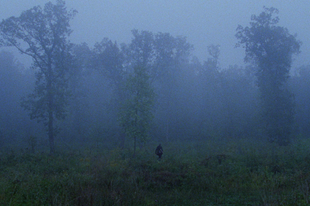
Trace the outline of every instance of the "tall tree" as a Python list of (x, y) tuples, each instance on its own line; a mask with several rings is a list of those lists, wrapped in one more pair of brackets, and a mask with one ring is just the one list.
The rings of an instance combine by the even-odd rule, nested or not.
[[(100, 42), (95, 44), (93, 51), (93, 59), (92, 63), (94, 68), (100, 72), (104, 77), (108, 79), (110, 88), (112, 89), (113, 93), (112, 101), (110, 103), (112, 107), (110, 111), (113, 113), (113, 118), (110, 118), (110, 122), (114, 118), (117, 122), (117, 114), (119, 113), (121, 104), (120, 103), (124, 101), (125, 97), (125, 92), (123, 88), (124, 83), (128, 74), (128, 68), (125, 69), (126, 64), (125, 51), (124, 44), (122, 48), (115, 42), (113, 42), (107, 38), (105, 38)], [(121, 129), (117, 128), (117, 134), (120, 138), (120, 146), (124, 148), (125, 139), (125, 135)]]
[(153, 69), (154, 62), (155, 58), (154, 37), (153, 33), (148, 31), (144, 31), (132, 30), (133, 38), (129, 46), (127, 52), (127, 56), (130, 58), (128, 59), (134, 66), (138, 65), (139, 67), (143, 67), (150, 71)]
[(264, 11), (259, 16), (253, 15), (251, 18), (250, 27), (246, 27), (238, 26), (236, 36), (238, 40), (237, 46), (244, 45), (246, 54), (245, 58), (245, 62), (253, 63), (256, 67), (257, 84), (260, 90), (263, 113), (264, 126), (267, 135), (270, 141), (274, 141), (281, 145), (287, 145), (290, 141), (290, 135), (292, 127), (294, 115), (294, 111), (293, 96), (289, 91), (286, 84), (289, 77), (289, 71), (291, 67), (292, 59), (292, 55), (299, 53), (299, 49), (301, 44), (296, 38), (296, 35), (291, 35), (286, 28), (278, 26), (279, 19), (276, 15), (278, 14), (278, 10), (274, 8), (268, 8), (264, 7)]
[(127, 91), (128, 97), (123, 103), (122, 108), (120, 112), (120, 122), (127, 136), (134, 139), (134, 156), (135, 156), (137, 140), (142, 142), (146, 141), (148, 134), (150, 123), (153, 117), (152, 112), (153, 105), (154, 101), (154, 92), (151, 86), (149, 77), (145, 68), (141, 67), (134, 67), (134, 73), (128, 77), (125, 87), (125, 91)]
[(178, 97), (182, 96), (180, 92), (180, 85), (184, 85), (181, 81), (182, 79), (183, 71), (189, 63), (189, 59), (193, 46), (186, 41), (188, 40), (184, 37), (174, 37), (167, 33), (157, 33), (153, 42), (154, 46), (154, 51), (155, 57), (154, 62), (151, 73), (152, 74), (152, 78), (157, 86), (158, 102), (158, 110), (157, 114), (162, 113), (161, 118), (166, 119), (162, 122), (161, 120), (162, 128), (164, 128), (165, 137), (168, 142), (172, 135), (172, 134), (179, 130), (176, 126), (174, 130), (172, 125), (177, 125), (178, 119), (181, 112), (177, 109), (180, 103)]
[(70, 140), (80, 140), (85, 141), (87, 136), (85, 133), (89, 127), (90, 122), (86, 115), (89, 110), (89, 105), (87, 104), (87, 100), (90, 99), (88, 95), (89, 94), (89, 90), (86, 85), (87, 85), (87, 78), (89, 78), (91, 74), (91, 61), (92, 53), (86, 42), (78, 45), (73, 45), (72, 49), (73, 63), (70, 69), (69, 86), (70, 93), (71, 97), (68, 103), (70, 105), (67, 110), (68, 117), (65, 123), (69, 125), (65, 125), (65, 129), (62, 129), (63, 133), (67, 131), (66, 137), (70, 137)]
[(66, 108), (68, 94), (67, 90), (68, 86), (67, 81), (68, 72), (72, 58), (70, 52), (70, 44), (67, 39), (71, 33), (69, 22), (75, 15), (76, 11), (67, 11), (64, 0), (57, 0), (57, 4), (47, 3), (43, 8), (37, 6), (25, 11), (18, 17), (11, 17), (2, 21), (0, 25), (0, 35), (5, 46), (12, 46), (18, 49), (21, 53), (32, 57), (33, 61), (32, 67), (36, 70), (36, 83), (34, 91), (23, 103), (24, 108), (30, 111), (30, 117), (39, 121), (43, 121), (47, 128), (50, 146), (50, 152), (54, 154), (55, 148), (54, 144), (55, 128), (55, 119), (61, 119), (65, 117)]
[(112, 42), (112, 41), (106, 38), (104, 38), (100, 43), (96, 43), (93, 51), (94, 53), (93, 66), (100, 71), (103, 75), (109, 79), (114, 90), (117, 94), (120, 99), (122, 99), (121, 89), (120, 86), (123, 82), (126, 75), (126, 72), (124, 68), (125, 60), (125, 56), (124, 51), (120, 48), (116, 42)]

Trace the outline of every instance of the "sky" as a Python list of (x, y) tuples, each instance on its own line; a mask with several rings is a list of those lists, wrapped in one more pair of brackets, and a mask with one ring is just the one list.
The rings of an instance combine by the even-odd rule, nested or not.
[[(110, 39), (119, 43), (128, 43), (132, 40), (131, 30), (135, 29), (150, 31), (154, 33), (161, 32), (167, 32), (174, 36), (186, 36), (189, 43), (193, 44), (195, 51), (192, 53), (202, 62), (209, 58), (207, 47), (212, 44), (221, 46), (220, 64), (223, 69), (231, 65), (243, 65), (244, 49), (235, 47), (237, 40), (235, 37), (236, 29), (239, 24), (248, 27), (252, 13), (257, 15), (263, 11), (263, 6), (279, 8), (280, 25), (286, 27), (291, 34), (297, 34), (297, 39), (303, 42), (301, 49), (301, 53), (296, 57), (293, 66), (295, 67), (310, 64), (310, 0), (66, 0), (67, 9), (75, 9), (79, 12), (71, 23), (71, 27), (73, 32), (70, 38), (71, 42), (76, 43), (86, 42), (91, 48), (96, 42), (100, 42), (105, 37)], [(0, 0), (0, 20), (13, 16), (19, 16), (22, 11), (26, 10), (38, 5), (44, 6), (49, 0)], [(53, 4), (57, 1), (52, 0)]]

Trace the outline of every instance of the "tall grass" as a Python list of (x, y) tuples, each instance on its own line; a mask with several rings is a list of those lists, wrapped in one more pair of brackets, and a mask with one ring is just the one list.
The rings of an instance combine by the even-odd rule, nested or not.
[(242, 140), (210, 140), (195, 142), (175, 142), (163, 143), (164, 153), (162, 160), (158, 161), (154, 153), (157, 143), (150, 143), (144, 147), (138, 149), (136, 157), (132, 159), (132, 151), (128, 149), (97, 149), (85, 148), (77, 150), (71, 149), (63, 149), (53, 156), (43, 153), (35, 153), (24, 151), (12, 151), (1, 154), (0, 169), (0, 205), (221, 205), (308, 205), (310, 201), (310, 192), (309, 188), (310, 176), (310, 154), (308, 150), (310, 143), (309, 139), (300, 139), (288, 147), (280, 147), (260, 141)]

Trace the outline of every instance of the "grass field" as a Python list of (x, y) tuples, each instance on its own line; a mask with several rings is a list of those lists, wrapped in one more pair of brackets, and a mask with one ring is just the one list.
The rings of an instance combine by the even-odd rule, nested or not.
[(287, 147), (278, 147), (272, 144), (264, 144), (257, 141), (241, 140), (234, 141), (230, 140), (223, 141), (179, 142), (162, 143), (164, 150), (163, 159), (159, 161), (154, 153), (157, 143), (150, 143), (137, 151), (136, 157), (132, 159), (132, 151), (128, 149), (121, 150), (117, 148), (112, 150), (90, 147), (82, 149), (60, 149), (53, 157), (47, 153), (38, 152), (34, 154), (26, 151), (6, 151), (2, 150), (0, 164), (0, 205), (119, 205), (274, 205), (310, 205), (310, 149), (310, 141), (302, 139)]

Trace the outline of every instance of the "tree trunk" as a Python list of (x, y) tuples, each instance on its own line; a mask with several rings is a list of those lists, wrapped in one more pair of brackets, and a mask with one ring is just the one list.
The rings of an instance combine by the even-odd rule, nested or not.
[(52, 154), (55, 152), (54, 137), (53, 116), (54, 118), (53, 106), (54, 106), (52, 90), (52, 81), (53, 73), (51, 64), (51, 60), (49, 59), (48, 73), (47, 80), (47, 86), (48, 104), (48, 133), (50, 148), (50, 153)]
[[(115, 82), (115, 84), (117, 89), (119, 102), (117, 106), (117, 112), (119, 113), (121, 110), (121, 106), (120, 102), (124, 102), (125, 100), (125, 95), (122, 87), (117, 84), (119, 83)], [(122, 131), (122, 128), (120, 128), (119, 131), (120, 131), (119, 133), (119, 137), (120, 145), (121, 149), (124, 149), (125, 147), (126, 136), (125, 132)]]
[(125, 148), (126, 134), (124, 132), (120, 131), (119, 134), (119, 139), (120, 145), (119, 145), (121, 149), (124, 149)]
[(55, 153), (54, 136), (53, 125), (53, 112), (51, 111), (49, 111), (48, 129), (49, 142), (50, 146), (50, 153), (53, 154)]
[(166, 117), (166, 141), (169, 142), (169, 118), (171, 117)]
[[(137, 121), (138, 110), (136, 108), (135, 114), (136, 112), (135, 123), (135, 129), (136, 131), (138, 126), (137, 123), (138, 119)], [(135, 136), (138, 134), (135, 134), (134, 139), (134, 153), (133, 157), (135, 157), (136, 149), (136, 141), (137, 137)]]
[(136, 149), (136, 135), (134, 138), (134, 152), (133, 157), (135, 157)]

